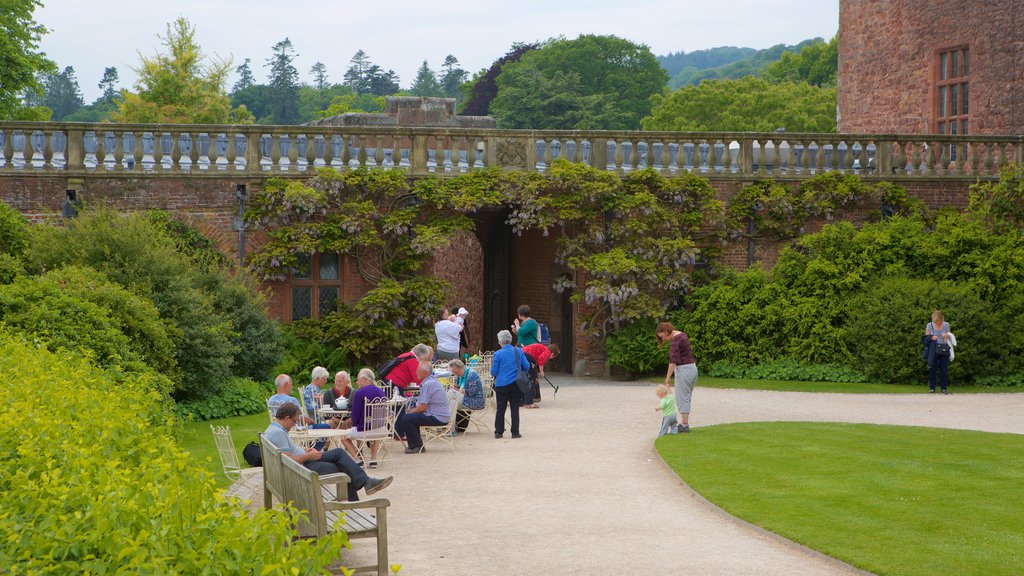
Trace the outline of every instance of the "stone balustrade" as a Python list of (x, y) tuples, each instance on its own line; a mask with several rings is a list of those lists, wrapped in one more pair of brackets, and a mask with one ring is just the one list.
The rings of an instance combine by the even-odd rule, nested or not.
[(544, 171), (558, 157), (622, 174), (651, 166), (666, 176), (689, 171), (713, 179), (751, 180), (770, 177), (803, 178), (829, 170), (880, 177), (996, 178), (1002, 166), (1024, 162), (1024, 136), (869, 135), (847, 134), (627, 132), (614, 131), (540, 131), (451, 128), (113, 124), (0, 122), (0, 175), (46, 174), (73, 177), (115, 175), (261, 178), (269, 176), (306, 177), (316, 167), (328, 166), (340, 170), (400, 167), (413, 176), (456, 174), (491, 166), (515, 170)]

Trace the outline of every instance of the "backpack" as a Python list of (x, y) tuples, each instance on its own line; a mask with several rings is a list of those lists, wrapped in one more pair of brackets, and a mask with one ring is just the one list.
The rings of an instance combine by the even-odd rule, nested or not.
[(551, 337), (547, 325), (543, 323), (539, 323), (540, 337), (540, 342), (546, 346), (551, 344)]
[(377, 370), (377, 379), (385, 379), (386, 375), (392, 371), (397, 365), (414, 356), (412, 352), (406, 352), (386, 362)]
[(251, 467), (262, 467), (262, 458), (260, 446), (258, 443), (252, 441), (243, 448), (242, 453), (243, 458)]

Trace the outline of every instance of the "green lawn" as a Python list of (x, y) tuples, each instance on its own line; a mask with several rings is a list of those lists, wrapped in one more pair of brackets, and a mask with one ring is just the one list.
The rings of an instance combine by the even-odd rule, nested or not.
[[(922, 394), (927, 392), (927, 384), (913, 385), (885, 384), (881, 383), (848, 383), (765, 380), (718, 378), (700, 375), (697, 382), (697, 387), (812, 392), (872, 394)], [(1023, 388), (1009, 387), (998, 388), (977, 386), (956, 386), (951, 384), (949, 388), (951, 393), (1003, 393), (1024, 392)], [(664, 383), (664, 377), (656, 377), (648, 379), (655, 383)]]
[(697, 428), (691, 434), (663, 436), (655, 444), (662, 457), (691, 487), (728, 512), (787, 538), (879, 575), (921, 576), (943, 574), (999, 576), (1024, 574), (1024, 436), (928, 428), (852, 424), (775, 422), (731, 424)]
[(232, 435), (239, 461), (243, 468), (247, 466), (241, 458), (241, 450), (248, 442), (257, 440), (258, 434), (265, 430), (269, 422), (266, 410), (257, 414), (202, 422), (186, 423), (184, 429), (181, 445), (187, 450), (197, 457), (216, 477), (219, 485), (225, 489), (231, 483), (223, 473), (210, 427), (210, 425), (228, 425), (231, 429)]

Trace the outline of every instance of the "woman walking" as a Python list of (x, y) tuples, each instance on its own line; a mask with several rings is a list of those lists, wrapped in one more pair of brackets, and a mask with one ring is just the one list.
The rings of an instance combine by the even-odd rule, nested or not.
[(691, 408), (691, 397), (698, 373), (688, 336), (668, 322), (661, 322), (656, 329), (656, 335), (659, 347), (666, 342), (670, 342), (668, 371), (664, 383), (668, 387), (673, 376), (675, 380), (674, 395), (676, 404), (678, 427), (678, 432), (686, 433), (690, 432), (688, 421)]
[(490, 370), (494, 380), (494, 386), (497, 402), (494, 427), (495, 431), (495, 438), (502, 438), (505, 426), (504, 416), (507, 404), (511, 409), (511, 435), (513, 439), (520, 438), (519, 417), (519, 410), (522, 399), (522, 395), (516, 383), (518, 369), (529, 370), (529, 364), (522, 350), (512, 346), (512, 336), (509, 330), (502, 330), (496, 334), (500, 348), (494, 353)]

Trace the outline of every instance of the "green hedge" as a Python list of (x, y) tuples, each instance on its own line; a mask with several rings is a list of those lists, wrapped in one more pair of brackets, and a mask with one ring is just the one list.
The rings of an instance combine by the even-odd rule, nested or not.
[(262, 383), (246, 378), (230, 378), (223, 382), (217, 395), (211, 397), (182, 401), (175, 404), (174, 410), (177, 415), (183, 418), (199, 421), (247, 415), (266, 411), (266, 401), (275, 391), (269, 383)]
[(8, 575), (79, 574), (301, 574), (324, 573), (323, 567), (347, 544), (343, 534), (316, 541), (295, 542), (284, 512), (258, 510), (250, 514), (219, 496), (211, 475), (177, 444), (173, 434), (177, 422), (145, 376), (121, 381), (66, 352), (51, 353), (0, 329), (0, 379), (13, 385), (0, 387), (0, 535), (0, 565)]

